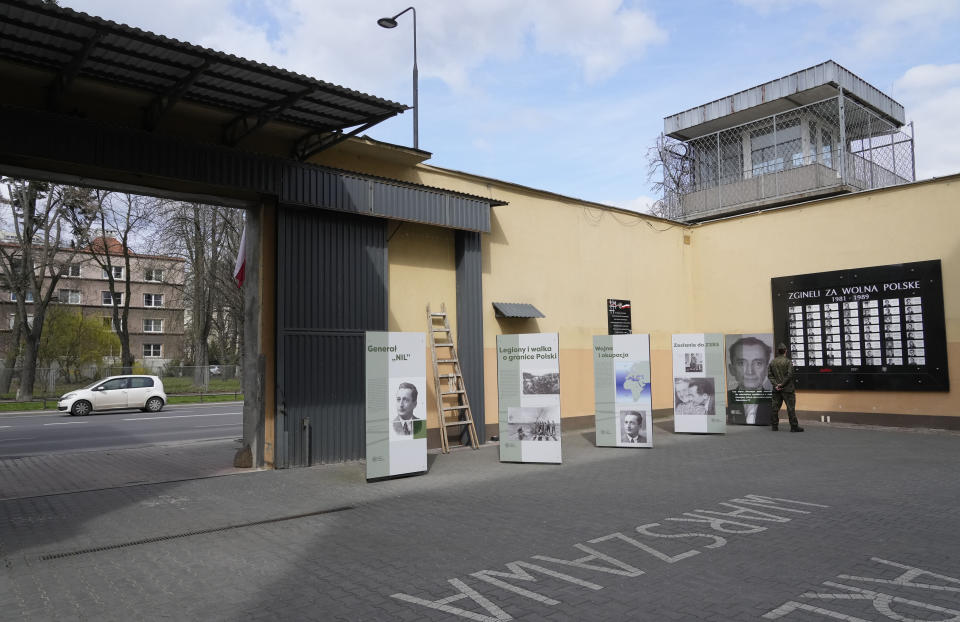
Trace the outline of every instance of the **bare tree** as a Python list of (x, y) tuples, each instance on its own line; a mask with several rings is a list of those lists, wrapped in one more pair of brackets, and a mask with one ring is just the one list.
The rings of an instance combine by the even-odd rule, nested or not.
[[(89, 189), (70, 187), (34, 181), (5, 178), (1, 181), (6, 185), (7, 195), (5, 202), (9, 207), (15, 242), (8, 245), (0, 245), (0, 269), (16, 299), (16, 324), (23, 333), (22, 372), (17, 394), (17, 400), (32, 400), (36, 370), (37, 356), (46, 314), (59, 282), (63, 266), (70, 263), (77, 251), (75, 244), (67, 245), (68, 237), (82, 237), (85, 233), (82, 223), (76, 219), (75, 214), (89, 213), (92, 195)], [(28, 322), (28, 304), (33, 312), (32, 321)]]
[(19, 358), (22, 350), (23, 320), (19, 313), (15, 313), (10, 345), (4, 356), (4, 362), (3, 367), (0, 371), (0, 393), (4, 394), (9, 393), (17, 361)]
[(243, 330), (243, 297), (242, 292), (233, 279), (235, 259), (238, 254), (243, 231), (243, 212), (239, 210), (221, 210), (223, 233), (223, 251), (216, 266), (212, 280), (215, 297), (213, 303), (212, 332), (223, 369), (224, 377), (232, 377), (237, 371), (241, 358)]
[(186, 349), (192, 356), (194, 368), (194, 384), (206, 386), (209, 381), (210, 338), (214, 328), (215, 311), (225, 305), (218, 295), (223, 293), (220, 283), (224, 260), (231, 259), (228, 249), (231, 212), (229, 208), (191, 203), (167, 203), (164, 212), (164, 227), (167, 253), (181, 256), (187, 261), (187, 274), (183, 296), (190, 313), (187, 329), (189, 340)]
[(112, 302), (112, 323), (120, 342), (120, 349), (122, 373), (131, 374), (135, 358), (130, 346), (130, 328), (128, 322), (131, 299), (131, 259), (138, 254), (130, 246), (137, 237), (145, 244), (144, 230), (152, 229), (153, 218), (157, 213), (159, 200), (151, 197), (127, 194), (116, 194), (99, 190), (94, 192), (96, 209), (89, 213), (89, 217), (82, 228), (86, 233), (83, 249), (104, 272)]
[(683, 212), (679, 196), (690, 191), (693, 180), (693, 161), (689, 153), (687, 144), (660, 134), (647, 152), (648, 173), (647, 178), (654, 195), (659, 197), (651, 207), (651, 214), (674, 220), (682, 220)]

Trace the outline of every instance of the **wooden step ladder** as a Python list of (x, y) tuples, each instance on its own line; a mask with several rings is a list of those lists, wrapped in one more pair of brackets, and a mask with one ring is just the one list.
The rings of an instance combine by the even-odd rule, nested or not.
[[(438, 411), (442, 453), (450, 453), (448, 427), (460, 427), (460, 446), (468, 445), (477, 450), (479, 444), (460, 365), (449, 324), (445, 303), (441, 303), (440, 313), (432, 313), (429, 303), (426, 307), (429, 339), (431, 348)], [(442, 351), (444, 355), (438, 355), (438, 349)], [(450, 421), (448, 417), (456, 417)]]

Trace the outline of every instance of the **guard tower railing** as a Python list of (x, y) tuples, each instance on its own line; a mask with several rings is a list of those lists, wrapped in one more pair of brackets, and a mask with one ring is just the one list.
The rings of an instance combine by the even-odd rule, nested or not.
[(665, 215), (680, 221), (692, 222), (810, 199), (907, 183), (916, 179), (912, 125), (898, 126), (848, 97), (842, 95), (685, 141), (678, 141), (663, 153), (680, 160), (669, 163), (675, 181), (665, 185), (663, 200)]

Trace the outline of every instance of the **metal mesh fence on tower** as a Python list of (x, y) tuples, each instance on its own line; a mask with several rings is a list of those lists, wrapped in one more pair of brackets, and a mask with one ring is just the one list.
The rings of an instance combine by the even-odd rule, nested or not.
[(665, 181), (662, 200), (664, 215), (681, 220), (693, 220), (829, 194), (880, 188), (914, 181), (914, 152), (911, 126), (900, 128), (849, 98), (839, 96), (685, 141), (674, 141), (663, 152), (668, 160), (661, 164), (669, 176)]

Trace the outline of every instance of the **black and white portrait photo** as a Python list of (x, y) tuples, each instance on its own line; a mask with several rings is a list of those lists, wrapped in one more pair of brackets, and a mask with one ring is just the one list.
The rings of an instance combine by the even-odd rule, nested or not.
[(645, 412), (637, 409), (623, 409), (618, 412), (618, 426), (620, 433), (620, 444), (625, 445), (644, 444), (647, 442), (645, 425), (647, 416)]
[(715, 378), (675, 378), (675, 404), (674, 411), (676, 415), (715, 415)]
[(688, 352), (684, 356), (685, 365), (684, 368), (687, 373), (698, 373), (703, 371), (703, 362), (701, 354)]
[(395, 401), (395, 415), (391, 421), (390, 434), (391, 440), (400, 440), (426, 437), (426, 407), (420, 403), (423, 387), (423, 379), (407, 379), (399, 381), (396, 385), (396, 389), (393, 393)]

